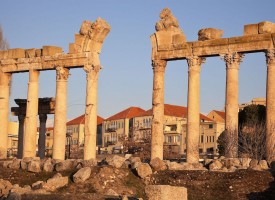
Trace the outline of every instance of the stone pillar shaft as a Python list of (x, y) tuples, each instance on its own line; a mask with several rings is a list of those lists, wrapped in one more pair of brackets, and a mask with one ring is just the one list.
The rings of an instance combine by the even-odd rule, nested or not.
[(42, 160), (45, 156), (45, 143), (46, 135), (45, 137), (46, 131), (46, 126), (47, 114), (40, 114), (39, 116), (40, 126), (39, 131), (38, 148), (38, 155)]
[(24, 142), (23, 157), (35, 157), (36, 155), (36, 150), (37, 130), (37, 124), (38, 104), (38, 99), (39, 85), (38, 81), (40, 72), (32, 69), (30, 69), (29, 74), (28, 92), (27, 105), (25, 123), (24, 138)]
[(271, 49), (266, 52), (267, 70), (266, 101), (266, 129), (267, 127), (266, 136), (266, 155), (268, 162), (275, 161), (275, 49)]
[(187, 58), (188, 64), (188, 105), (187, 110), (188, 108), (187, 115), (187, 145), (186, 143), (187, 151), (187, 156), (186, 158), (188, 163), (198, 163), (199, 161), (199, 143), (200, 121), (200, 71), (201, 65), (205, 60), (206, 59), (202, 58), (194, 56), (194, 57)]
[(67, 111), (67, 82), (69, 74), (69, 70), (66, 68), (60, 67), (56, 67), (56, 88), (55, 109), (54, 124), (53, 145), (53, 158), (56, 159), (64, 160), (65, 158), (66, 133)]
[(0, 70), (0, 158), (6, 158), (7, 156), (8, 129), (9, 109), (9, 102), (10, 86), (11, 74), (7, 73), (5, 73)]
[(84, 69), (86, 71), (87, 75), (86, 95), (86, 99), (85, 120), (85, 125), (84, 142), (85, 140), (84, 149), (84, 160), (88, 160), (94, 158), (96, 158), (96, 139), (97, 133), (96, 135), (97, 127), (97, 107), (98, 75), (101, 68), (100, 65), (92, 65), (90, 66), (85, 66)]
[(163, 141), (164, 135), (163, 131), (164, 111), (164, 78), (167, 61), (163, 60), (154, 60), (152, 64), (153, 68), (154, 75), (153, 80), (153, 94), (152, 105), (153, 115), (152, 122), (151, 143), (151, 159), (153, 159), (157, 157), (161, 159), (163, 159)]
[(226, 63), (226, 86), (225, 109), (225, 128), (226, 134), (225, 139), (226, 143), (225, 152), (225, 156), (229, 158), (234, 158), (238, 157), (238, 113), (239, 109), (238, 104), (238, 76), (239, 66), (241, 61), (243, 57), (243, 55), (235, 52), (236, 53), (227, 54), (222, 56), (222, 57)]
[(24, 127), (25, 115), (18, 115), (19, 124), (18, 135), (18, 143), (17, 158), (22, 159), (23, 157), (23, 149), (24, 133)]

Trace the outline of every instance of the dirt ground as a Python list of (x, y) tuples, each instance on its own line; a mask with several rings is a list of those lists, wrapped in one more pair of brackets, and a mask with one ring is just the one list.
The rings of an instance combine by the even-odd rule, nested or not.
[[(260, 200), (264, 199), (269, 200), (275, 199), (275, 174), (272, 175), (269, 171), (240, 170), (233, 173), (212, 172), (206, 171), (170, 171), (166, 170), (153, 174), (151, 179), (150, 184), (166, 184), (186, 187), (188, 190), (188, 200), (194, 200), (237, 199)], [(93, 177), (96, 178), (99, 168), (96, 169), (93, 169), (93, 173), (88, 181), (82, 184), (75, 184), (71, 181), (68, 186), (58, 190), (56, 193), (48, 195), (44, 194), (39, 195), (22, 195), (23, 200), (37, 199), (41, 200), (48, 199), (71, 199), (84, 200), (88, 199), (99, 200), (103, 200), (120, 199), (97, 193), (93, 184)], [(13, 184), (19, 184), (20, 186), (29, 185), (40, 180), (45, 181), (56, 173), (47, 173), (43, 172), (39, 173), (31, 173), (18, 170), (7, 169), (0, 166), (0, 179), (8, 180)], [(129, 170), (129, 175), (125, 179), (123, 184), (127, 187), (135, 188), (135, 193), (134, 197), (141, 197), (145, 199), (144, 189), (145, 184)], [(120, 186), (114, 184), (110, 186), (114, 191), (118, 190)], [(75, 171), (61, 173), (63, 176), (67, 175), (71, 176)], [(135, 198), (130, 198), (134, 200)]]

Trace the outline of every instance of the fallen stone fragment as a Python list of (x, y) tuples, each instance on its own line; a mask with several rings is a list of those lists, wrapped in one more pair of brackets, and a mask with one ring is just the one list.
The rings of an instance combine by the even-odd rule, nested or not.
[(187, 190), (185, 187), (181, 187), (166, 185), (149, 185), (145, 187), (145, 192), (148, 199), (149, 200), (187, 200)]
[(76, 172), (73, 176), (73, 181), (76, 183), (80, 183), (84, 182), (90, 177), (91, 173), (91, 168), (89, 167), (86, 167), (82, 168)]
[(41, 171), (40, 164), (40, 162), (39, 161), (31, 160), (33, 161), (29, 162), (27, 169), (28, 172), (32, 172), (37, 173)]
[(166, 163), (162, 160), (160, 158), (156, 157), (157, 158), (153, 158), (150, 162), (150, 165), (154, 171), (159, 171), (166, 170), (167, 168)]
[(139, 176), (142, 178), (144, 178), (152, 174), (152, 170), (149, 164), (147, 163), (143, 163), (139, 165), (136, 170), (137, 170), (138, 177)]

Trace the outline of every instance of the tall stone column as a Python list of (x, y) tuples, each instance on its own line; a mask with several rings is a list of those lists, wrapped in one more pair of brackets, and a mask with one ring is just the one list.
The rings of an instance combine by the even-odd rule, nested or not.
[(5, 73), (0, 70), (0, 159), (5, 158), (7, 157), (8, 129), (9, 109), (9, 102), (10, 86), (11, 74), (7, 73)]
[(271, 49), (266, 52), (267, 71), (266, 100), (266, 155), (268, 162), (275, 161), (275, 49)]
[(241, 62), (244, 55), (236, 52), (230, 54), (222, 55), (221, 56), (224, 60), (226, 63), (226, 86), (225, 109), (225, 129), (226, 133), (225, 138), (226, 144), (225, 151), (225, 155), (227, 158), (231, 158), (238, 157), (238, 109), (239, 111), (238, 102), (238, 74), (240, 62)]
[(46, 131), (46, 126), (47, 114), (39, 114), (39, 118), (40, 124), (39, 132), (38, 147), (38, 155), (42, 160), (45, 156), (45, 143), (46, 135), (45, 137)]
[(37, 130), (37, 125), (38, 105), (38, 99), (39, 85), (38, 81), (40, 72), (32, 69), (30, 69), (29, 72), (28, 94), (27, 101), (26, 116), (25, 121), (25, 125), (23, 147), (23, 157), (35, 157), (36, 155), (36, 150)]
[(61, 67), (56, 67), (56, 88), (55, 107), (54, 124), (53, 145), (53, 158), (56, 159), (64, 160), (65, 158), (66, 133), (67, 111), (67, 85), (69, 73), (69, 69)]
[(186, 143), (187, 151), (187, 156), (186, 158), (188, 163), (198, 163), (199, 161), (199, 143), (200, 121), (200, 74), (201, 64), (206, 61), (205, 60), (204, 58), (193, 56), (194, 57), (187, 58), (188, 66), (188, 91), (187, 124), (187, 145)]
[(164, 137), (163, 133), (164, 119), (164, 78), (167, 61), (163, 60), (153, 60), (152, 65), (154, 74), (153, 81), (153, 92), (152, 105), (153, 115), (152, 122), (151, 143), (151, 159), (153, 159), (157, 157), (161, 159), (163, 159), (163, 143)]
[(86, 91), (86, 100), (85, 119), (85, 123), (84, 142), (85, 140), (84, 149), (84, 160), (88, 160), (94, 158), (96, 158), (96, 142), (97, 120), (97, 105), (98, 77), (101, 66), (99, 65), (88, 65), (84, 67), (84, 69), (87, 74), (86, 76), (87, 80)]
[(18, 137), (18, 143), (17, 158), (22, 159), (23, 157), (23, 149), (24, 133), (24, 127), (25, 115), (19, 114), (18, 117), (19, 122)]

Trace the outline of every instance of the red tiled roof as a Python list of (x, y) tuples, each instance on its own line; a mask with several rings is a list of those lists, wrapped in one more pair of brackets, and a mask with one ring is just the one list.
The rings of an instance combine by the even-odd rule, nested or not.
[[(66, 123), (66, 125), (73, 125), (84, 124), (85, 122), (85, 114), (84, 114), (80, 116), (74, 119), (73, 119)], [(98, 116), (97, 117), (97, 125), (103, 124), (102, 123), (104, 119), (102, 117)]]
[(225, 119), (225, 112), (221, 111), (213, 110), (215, 112), (224, 119)]
[[(168, 104), (164, 104), (164, 115), (168, 116), (172, 116), (179, 117), (187, 118), (187, 107), (180, 106)], [(152, 109), (146, 111), (145, 112), (140, 114), (139, 116), (152, 116), (153, 114)], [(213, 121), (213, 120), (202, 114), (200, 114), (200, 119), (201, 119), (209, 121)]]
[(139, 115), (142, 113), (144, 113), (145, 110), (142, 109), (138, 107), (130, 107), (126, 109), (106, 119), (107, 120), (112, 120), (123, 119), (127, 118), (130, 119)]

